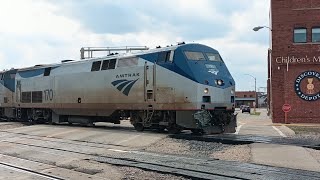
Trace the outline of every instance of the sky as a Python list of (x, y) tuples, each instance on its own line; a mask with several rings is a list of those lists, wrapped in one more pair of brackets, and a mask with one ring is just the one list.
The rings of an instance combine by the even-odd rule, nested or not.
[(117, 1), (113, 0), (12, 0), (1, 2), (0, 11), (0, 70), (5, 69), (27, 67), (39, 64), (57, 63), (66, 59), (80, 60), (80, 48), (89, 46), (100, 47), (123, 46), (146, 46), (152, 48), (174, 44), (180, 42), (205, 44), (219, 51), (236, 82), (236, 91), (254, 90), (254, 76), (257, 80), (257, 90), (262, 90), (266, 87), (267, 75), (267, 53), (269, 46), (269, 29), (263, 29), (255, 33), (252, 29), (256, 26), (269, 25), (269, 18), (270, 0), (163, 0), (121, 0)]

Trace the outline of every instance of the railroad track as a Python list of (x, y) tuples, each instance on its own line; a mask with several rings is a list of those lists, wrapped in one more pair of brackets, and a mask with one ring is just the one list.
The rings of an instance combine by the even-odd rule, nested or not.
[(291, 145), (305, 147), (320, 150), (320, 146), (319, 142), (315, 141), (308, 141), (294, 138), (272, 137), (267, 136), (249, 135), (238, 135), (232, 134), (212, 135), (196, 136), (188, 134), (173, 134), (168, 136), (175, 139), (177, 139), (192, 140), (210, 142), (216, 142), (226, 144), (230, 144), (237, 145), (242, 144), (263, 143), (270, 144)]
[(27, 175), (31, 175), (35, 178), (40, 179), (41, 177), (41, 179), (58, 180), (64, 180), (64, 179), (59, 177), (48, 174), (43, 173), (39, 172), (26, 168), (2, 162), (0, 162), (0, 168), (10, 169), (8, 170), (10, 170), (19, 172), (29, 174)]
[(30, 149), (33, 151), (39, 151), (52, 152), (52, 154), (60, 154), (67, 153), (75, 155), (73, 156), (84, 155), (90, 160), (121, 166), (128, 166), (140, 168), (146, 170), (154, 171), (187, 177), (189, 178), (210, 179), (320, 179), (320, 173), (307, 171), (258, 165), (245, 163), (224, 161), (209, 159), (196, 158), (173, 155), (168, 155), (139, 151), (131, 151), (118, 149), (110, 148), (110, 145), (95, 143), (90, 144), (70, 141), (64, 141), (63, 139), (59, 139), (39, 137), (17, 134), (7, 133), (7, 138), (5, 132), (2, 132), (1, 142), (16, 146), (22, 149)]

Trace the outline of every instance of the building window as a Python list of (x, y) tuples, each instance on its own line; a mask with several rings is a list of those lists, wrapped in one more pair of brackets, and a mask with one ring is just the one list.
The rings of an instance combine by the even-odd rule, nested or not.
[(320, 42), (320, 27), (315, 27), (317, 28), (312, 28), (312, 42)]
[(307, 29), (305, 28), (295, 28), (294, 31), (294, 43), (306, 43), (307, 41)]
[(248, 97), (246, 96), (248, 95), (244, 95), (244, 98)]

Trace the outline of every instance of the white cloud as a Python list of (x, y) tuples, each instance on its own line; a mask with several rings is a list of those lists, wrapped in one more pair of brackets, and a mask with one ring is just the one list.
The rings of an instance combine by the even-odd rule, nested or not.
[[(11, 0), (2, 2), (0, 9), (0, 47), (2, 51), (0, 53), (0, 69), (18, 67), (32, 66), (36, 64), (56, 63), (63, 59), (79, 59), (80, 53), (79, 51), (82, 46), (108, 46), (145, 45), (153, 48), (159, 45), (164, 46), (188, 39), (192, 39), (196, 42), (203, 43), (212, 47), (220, 51), (228, 66), (231, 72), (234, 76), (240, 89), (248, 89), (246, 82), (242, 81), (242, 74), (249, 72), (256, 76), (258, 80), (262, 81), (260, 86), (265, 86), (267, 67), (266, 68), (267, 43), (255, 42), (255, 39), (261, 37), (268, 40), (268, 33), (263, 31), (256, 33), (251, 30), (255, 26), (268, 24), (269, 0), (258, 1), (252, 0), (245, 3), (248, 6), (245, 11), (235, 11), (231, 13), (223, 13), (215, 3), (224, 0), (218, 0), (212, 1), (208, 0), (194, 1), (178, 0), (154, 1), (146, 2), (150, 9), (163, 7), (163, 14), (147, 14), (140, 9), (140, 11), (136, 10), (132, 1), (128, 8), (132, 8), (138, 15), (146, 25), (139, 24), (142, 28), (137, 32), (127, 32), (119, 34), (103, 33), (97, 34), (91, 31), (90, 27), (82, 23), (80, 19), (72, 18), (59, 13), (66, 10), (62, 5), (53, 1), (27, 0)], [(231, 28), (223, 30), (227, 33), (223, 36), (219, 37), (211, 37), (219, 31), (214, 27), (210, 26), (206, 34), (202, 34), (201, 39), (185, 36), (191, 33), (197, 33), (197, 25), (187, 23), (189, 19), (199, 19), (199, 22), (214, 22), (222, 26), (226, 24)], [(110, 4), (118, 5), (120, 7), (126, 4), (112, 1), (104, 0)], [(181, 25), (176, 27), (176, 22), (179, 18), (185, 19)], [(169, 17), (165, 16), (165, 19), (160, 19), (161, 16), (169, 12), (175, 16)], [(184, 29), (185, 26), (194, 27), (194, 29)], [(68, 3), (77, 3), (77, 1), (68, 1)], [(92, 1), (98, 5), (101, 1)], [(91, 13), (83, 11), (84, 15)], [(157, 23), (157, 28), (151, 27)], [(97, 24), (106, 22), (96, 21)], [(228, 6), (227, 1), (223, 6)]]

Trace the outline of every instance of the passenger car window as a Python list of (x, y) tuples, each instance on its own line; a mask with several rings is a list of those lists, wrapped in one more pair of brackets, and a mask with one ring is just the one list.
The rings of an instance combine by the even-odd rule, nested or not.
[(188, 60), (206, 60), (204, 54), (201, 52), (195, 52), (189, 51), (185, 51), (184, 53), (186, 56)]

